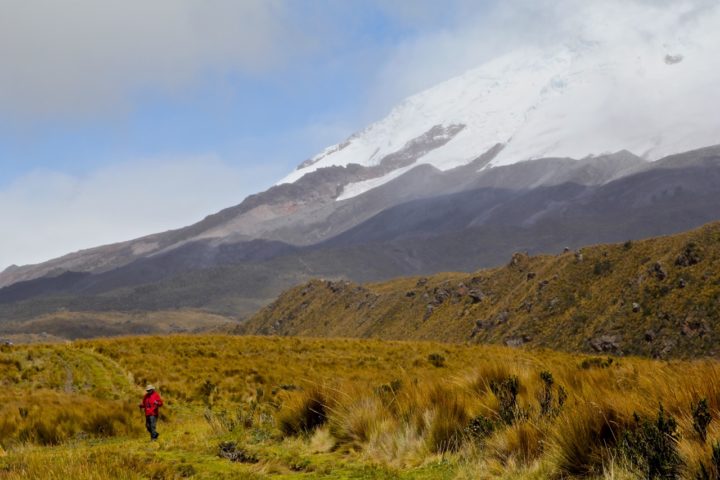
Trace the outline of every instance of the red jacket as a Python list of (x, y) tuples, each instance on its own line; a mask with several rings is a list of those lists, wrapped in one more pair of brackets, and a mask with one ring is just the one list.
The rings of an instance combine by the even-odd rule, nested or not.
[(163, 405), (163, 401), (160, 396), (156, 391), (154, 391), (145, 394), (143, 399), (140, 405), (140, 408), (144, 408), (146, 416), (158, 416), (159, 407)]

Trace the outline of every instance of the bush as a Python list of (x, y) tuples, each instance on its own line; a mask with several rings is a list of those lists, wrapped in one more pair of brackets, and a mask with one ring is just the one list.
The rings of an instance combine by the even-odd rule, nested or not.
[(656, 421), (641, 418), (636, 414), (634, 415), (635, 425), (631, 430), (625, 431), (620, 445), (620, 451), (627, 459), (644, 473), (645, 478), (651, 479), (662, 478), (677, 478), (681, 464), (681, 460), (677, 448), (677, 442), (679, 438), (676, 421), (672, 416), (666, 413), (661, 404)]
[(552, 411), (553, 397), (552, 388), (554, 381), (551, 373), (547, 371), (543, 371), (540, 373), (540, 377), (543, 383), (543, 387), (542, 391), (538, 394), (538, 400), (540, 404), (541, 411), (541, 415), (548, 415)]
[(604, 275), (612, 272), (613, 268), (612, 262), (609, 260), (603, 260), (601, 261), (597, 261), (594, 265), (593, 269), (593, 273), (598, 276)]
[(563, 406), (567, 398), (567, 393), (564, 387), (560, 385), (556, 386), (557, 392), (557, 398), (553, 393), (553, 386), (555, 382), (551, 373), (547, 371), (541, 371), (540, 376), (543, 383), (543, 388), (538, 394), (538, 401), (540, 405), (541, 415), (544, 416), (557, 415)]
[(505, 424), (510, 425), (514, 423), (520, 412), (517, 403), (517, 395), (519, 391), (520, 382), (517, 376), (512, 375), (500, 381), (495, 380), (490, 382), (490, 389), (499, 401), (499, 413), (500, 418)]
[(696, 480), (720, 480), (720, 442), (715, 442), (712, 447), (711, 458), (711, 462), (710, 466), (706, 466), (703, 462), (700, 462), (699, 469), (696, 475)]
[(440, 368), (445, 366), (445, 359), (441, 354), (437, 353), (431, 353), (428, 357), (428, 361), (435, 367)]
[(467, 436), (475, 440), (479, 440), (488, 436), (495, 431), (496, 426), (493, 421), (482, 415), (479, 415), (470, 420), (468, 426), (464, 429)]
[(691, 405), (693, 421), (693, 428), (698, 434), (702, 442), (705, 443), (707, 436), (707, 428), (712, 419), (708, 407), (707, 398), (701, 398), (696, 405)]
[(198, 393), (199, 395), (207, 406), (211, 406), (213, 402), (213, 395), (218, 391), (218, 386), (209, 379), (206, 379), (198, 388)]
[(599, 368), (608, 368), (612, 365), (614, 360), (611, 356), (604, 359), (596, 357), (591, 357), (593, 358), (588, 358), (583, 360), (580, 365), (580, 368), (584, 369)]

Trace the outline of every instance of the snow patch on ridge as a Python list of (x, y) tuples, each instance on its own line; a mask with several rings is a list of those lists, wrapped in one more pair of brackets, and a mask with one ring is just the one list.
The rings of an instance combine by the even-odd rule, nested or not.
[(443, 171), (467, 164), (498, 143), (506, 146), (489, 165), (498, 166), (545, 157), (566, 157), (579, 159), (612, 151), (628, 150), (649, 160), (654, 160), (671, 154), (720, 143), (720, 97), (716, 85), (720, 83), (720, 63), (714, 50), (719, 36), (715, 27), (720, 20), (720, 8), (708, 10), (691, 22), (677, 20), (686, 8), (681, 5), (660, 9), (664, 16), (648, 26), (642, 10), (629, 13), (626, 25), (607, 22), (601, 17), (590, 22), (598, 28), (582, 38), (552, 47), (521, 49), (494, 59), (474, 69), (409, 98), (392, 110), (388, 116), (306, 162), (279, 183), (293, 182), (319, 168), (353, 163), (374, 168), (388, 155), (401, 151), (412, 140), (439, 126), (464, 125), (463, 129), (447, 142), (422, 152), (411, 165), (386, 173), (378, 169), (379, 177), (347, 185), (338, 200), (347, 199), (395, 179), (414, 165), (427, 163)]
[(352, 198), (363, 193), (378, 187), (387, 183), (416, 167), (416, 165), (410, 165), (408, 166), (396, 169), (383, 176), (349, 184), (344, 187), (342, 192), (336, 199), (336, 201), (340, 201)]

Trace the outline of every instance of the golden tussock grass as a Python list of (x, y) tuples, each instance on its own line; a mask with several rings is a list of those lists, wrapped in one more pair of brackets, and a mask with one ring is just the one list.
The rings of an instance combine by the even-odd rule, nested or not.
[[(643, 478), (665, 471), (684, 479), (717, 472), (712, 446), (720, 440), (720, 365), (712, 360), (663, 362), (636, 358), (596, 358), (547, 351), (410, 342), (215, 336), (168, 336), (83, 341), (65, 345), (17, 346), (0, 352), (2, 388), (0, 411), (1, 478), (110, 478), (178, 478), (258, 478), (301, 474), (311, 478)], [(159, 425), (160, 443), (149, 444), (137, 404), (145, 382), (155, 383), (166, 402)], [(708, 423), (704, 442), (696, 428), (699, 400), (706, 399)], [(665, 455), (654, 458), (646, 445)]]

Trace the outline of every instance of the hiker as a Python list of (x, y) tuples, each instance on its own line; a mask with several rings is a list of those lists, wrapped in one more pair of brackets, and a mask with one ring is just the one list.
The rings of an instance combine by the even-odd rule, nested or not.
[(141, 403), (139, 404), (139, 408), (144, 409), (146, 420), (146, 428), (150, 434), (151, 440), (156, 440), (159, 435), (156, 429), (157, 421), (159, 413), (159, 407), (163, 405), (163, 401), (159, 394), (155, 391), (155, 387), (152, 385), (146, 385), (146, 392)]

